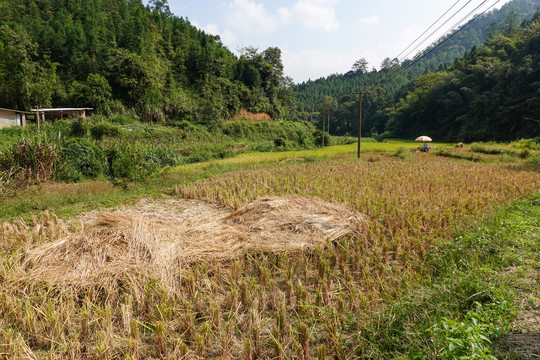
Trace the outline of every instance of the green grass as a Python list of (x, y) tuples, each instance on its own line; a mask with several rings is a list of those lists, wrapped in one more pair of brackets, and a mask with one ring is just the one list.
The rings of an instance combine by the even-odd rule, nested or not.
[[(105, 179), (90, 180), (79, 183), (45, 183), (33, 186), (28, 189), (18, 192), (16, 196), (0, 198), (0, 221), (8, 221), (18, 217), (22, 217), (27, 220), (45, 210), (55, 212), (57, 216), (64, 218), (78, 215), (83, 212), (106, 207), (112, 207), (122, 204), (131, 203), (143, 197), (153, 197), (171, 193), (175, 185), (191, 182), (234, 171), (246, 170), (253, 167), (262, 168), (291, 165), (299, 161), (311, 162), (346, 156), (356, 159), (357, 143), (305, 150), (276, 152), (261, 152), (241, 153), (234, 157), (190, 164), (164, 169), (158, 174), (144, 181), (124, 184), (125, 187), (113, 186)], [(391, 153), (400, 148), (414, 149), (418, 143), (404, 142), (392, 140), (388, 143), (379, 143), (367, 142), (362, 144), (362, 155), (377, 153)], [(369, 156), (363, 156), (360, 161), (369, 161)]]
[(525, 303), (529, 295), (539, 294), (540, 286), (537, 281), (520, 279), (516, 274), (533, 273), (538, 279), (539, 271), (537, 257), (540, 250), (540, 192), (533, 197), (516, 203), (461, 230), (460, 235), (433, 248), (429, 253), (422, 267), (423, 276), (419, 283), (412, 284), (404, 296), (399, 300), (390, 303), (372, 315), (371, 323), (358, 329), (358, 341), (364, 344), (363, 353), (373, 358), (386, 359), (426, 359), (430, 358), (451, 359), (494, 359), (494, 351), (501, 358), (505, 358), (501, 350), (495, 349), (491, 342), (511, 329), (518, 332), (521, 328), (519, 304)]

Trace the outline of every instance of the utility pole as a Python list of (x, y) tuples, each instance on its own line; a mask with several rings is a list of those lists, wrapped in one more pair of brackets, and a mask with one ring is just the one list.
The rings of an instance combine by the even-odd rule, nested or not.
[(362, 99), (363, 95), (361, 91), (359, 93), (359, 108), (358, 127), (358, 141), (357, 158), (360, 159), (361, 149), (361, 136), (362, 116)]
[[(325, 121), (323, 117), (322, 120), (322, 147), (324, 147), (325, 141), (325, 136), (324, 132), (325, 128)], [(320, 117), (320, 114), (319, 115)]]
[(36, 116), (35, 114), (36, 118), (37, 126), (38, 130), (40, 130), (40, 127), (39, 108), (36, 104)]
[(330, 136), (330, 113), (328, 113), (327, 116), (327, 131), (329, 134)]

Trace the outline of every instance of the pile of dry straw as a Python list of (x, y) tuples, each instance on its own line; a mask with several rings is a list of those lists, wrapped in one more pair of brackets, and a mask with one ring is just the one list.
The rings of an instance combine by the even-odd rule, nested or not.
[(190, 263), (206, 260), (229, 260), (250, 253), (312, 250), (318, 245), (324, 246), (328, 242), (347, 236), (357, 236), (366, 229), (366, 222), (361, 214), (350, 210), (342, 205), (328, 203), (316, 198), (296, 196), (262, 198), (232, 213), (200, 202), (185, 201), (183, 211), (168, 211), (163, 208), (155, 208), (151, 211), (142, 211), (132, 208), (99, 214), (92, 224), (77, 233), (71, 234), (55, 242), (42, 245), (26, 253), (24, 263), (28, 275), (36, 280), (55, 284), (90, 285), (107, 281), (130, 280), (150, 275), (159, 277), (164, 284), (174, 287), (178, 277)]

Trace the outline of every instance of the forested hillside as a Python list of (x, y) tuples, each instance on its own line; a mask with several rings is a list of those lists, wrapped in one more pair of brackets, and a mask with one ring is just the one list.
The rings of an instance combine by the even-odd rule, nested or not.
[(0, 4), (0, 107), (28, 109), (38, 106), (89, 106), (103, 113), (133, 111), (142, 119), (150, 121), (186, 119), (208, 125), (222, 118), (229, 118), (243, 107), (253, 112), (267, 112), (275, 119), (287, 117), (295, 108), (292, 83), (284, 77), (280, 48), (269, 48), (261, 52), (249, 47), (239, 59), (221, 44), (219, 37), (209, 35), (191, 25), (188, 20), (172, 15), (166, 1), (152, 0), (147, 7), (139, 0), (2, 0)]
[[(515, 0), (504, 5), (501, 9), (492, 11), (479, 17), (455, 34), (441, 40), (441, 45), (436, 44), (423, 52), (428, 54), (411, 66), (411, 60), (406, 60), (400, 63), (395, 59), (386, 58), (378, 71), (374, 68), (368, 72), (368, 65), (365, 59), (361, 59), (354, 64), (352, 70), (344, 74), (334, 74), (327, 77), (302, 83), (296, 86), (298, 110), (305, 113), (320, 112), (326, 96), (330, 96), (338, 103), (347, 105), (351, 99), (351, 93), (374, 86), (380, 86), (390, 97), (399, 96), (398, 92), (413, 79), (427, 71), (435, 71), (442, 67), (449, 65), (457, 58), (473, 47), (483, 44), (489, 37), (499, 33), (509, 34), (515, 31), (524, 19), (530, 19), (540, 4), (540, 0)], [(350, 120), (341, 117), (336, 113), (334, 117), (336, 123), (335, 127), (337, 131), (356, 133), (356, 128), (342, 124)], [(384, 123), (379, 121), (372, 122), (368, 121), (364, 127), (366, 131), (383, 131)], [(375, 113), (380, 112), (383, 108), (369, 109), (373, 99), (368, 101), (368, 110)], [(386, 103), (380, 104), (380, 100), (375, 102), (380, 105), (389, 105)], [(402, 71), (396, 72), (400, 67)]]
[(522, 137), (533, 137), (540, 136), (540, 56), (540, 11), (521, 28), (515, 28), (509, 33), (495, 35), (488, 40), (484, 46), (473, 49), (458, 60), (448, 69), (423, 75), (414, 80), (412, 89), (395, 107), (386, 128), (394, 135), (412, 137), (421, 132), (440, 139), (465, 141), (480, 140), (509, 140)]

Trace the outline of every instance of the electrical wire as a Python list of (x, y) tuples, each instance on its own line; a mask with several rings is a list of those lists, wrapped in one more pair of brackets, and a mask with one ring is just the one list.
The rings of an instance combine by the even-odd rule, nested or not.
[[(433, 23), (419, 36), (406, 48), (399, 54), (395, 57), (395, 58), (399, 59), (406, 51), (420, 39), (436, 24), (458, 4), (461, 0), (458, 0), (447, 10)], [(473, 0), (470, 0), (463, 6), (453, 15), (444, 23), (440, 26), (426, 38), (426, 39), (430, 37), (450, 20), (455, 16), (465, 7)], [(425, 40), (424, 40), (416, 47), (413, 50), (419, 47)], [(408, 56), (406, 54), (405, 58)]]
[[(399, 71), (391, 78), (389, 80), (398, 75), (415, 64), (420, 60), (435, 50), (449, 40), (475, 20), (487, 12), (500, 2), (502, 0), (498, 0), (485, 10), (475, 16), (464, 25), (457, 30), (453, 31), (453, 29), (467, 18), (479, 8), (484, 5), (487, 0), (485, 1), (454, 25), (454, 27), (448, 31), (428, 47), (428, 51), (414, 58), (410, 63), (403, 67), (400, 67)], [(440, 40), (444, 38), (441, 42)]]
[[(438, 48), (457, 34), (465, 28), (476, 19), (484, 14), (492, 8), (502, 0), (498, 0), (485, 10), (475, 16), (464, 25), (455, 30), (454, 29), (472, 14), (484, 5), (488, 0), (484, 0), (483, 2), (461, 19), (453, 26), (446, 32), (429, 45), (426, 49), (429, 49), (429, 51), (423, 53), (419, 56), (416, 56), (413, 61), (412, 61), (405, 66), (389, 72), (385, 79), (381, 82), (385, 83), (399, 75), (426, 56)], [(375, 85), (372, 86), (366, 91), (363, 93), (368, 93), (382, 84), (380, 82), (377, 86)], [(451, 17), (449, 19), (453, 18), (463, 7)], [(436, 31), (437, 31), (441, 28), (439, 27)], [(447, 23), (448, 21), (444, 22)]]

